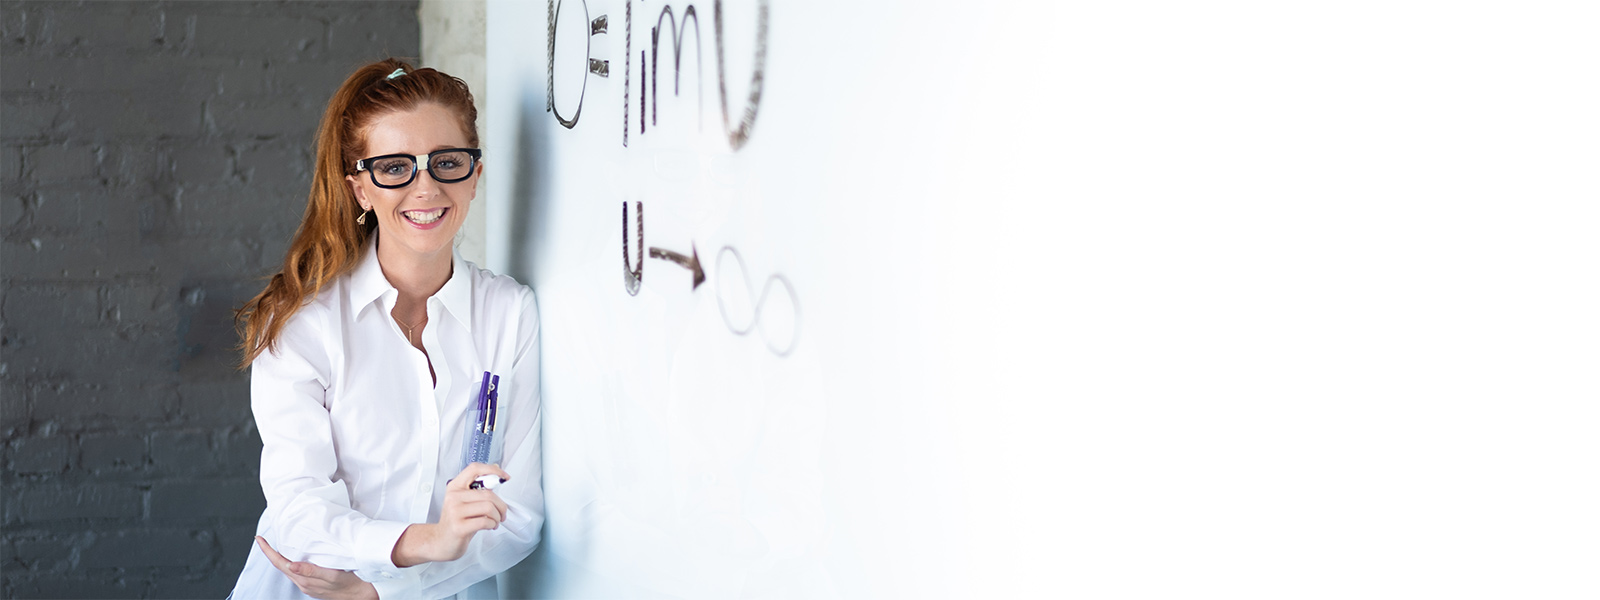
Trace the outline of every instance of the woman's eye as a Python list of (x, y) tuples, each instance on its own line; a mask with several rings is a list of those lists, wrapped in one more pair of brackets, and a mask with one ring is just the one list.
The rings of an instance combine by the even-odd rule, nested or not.
[(434, 163), (434, 168), (448, 170), (457, 168), (461, 165), (457, 161), (448, 159), (446, 160), (441, 160)]

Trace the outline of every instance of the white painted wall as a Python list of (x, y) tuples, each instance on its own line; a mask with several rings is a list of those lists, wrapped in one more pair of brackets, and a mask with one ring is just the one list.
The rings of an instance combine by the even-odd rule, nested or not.
[[(538, 553), (502, 581), (514, 597), (1099, 598), (1595, 597), (1600, 488), (1593, 476), (1600, 355), (1600, 177), (1600, 79), (1588, 76), (1600, 51), (1595, 10), (1574, 2), (1505, 7), (1410, 1), (1307, 6), (1252, 2), (772, 2), (763, 95), (748, 144), (729, 145), (717, 85), (723, 81), (734, 120), (749, 97), (758, 1), (723, 1), (727, 77), (716, 76), (713, 0), (561, 0), (554, 57), (547, 54), (548, 3), (495, 0), (488, 4), (490, 143), (511, 174), (490, 180), (490, 264), (536, 287), (543, 325), (547, 535)], [(640, 127), (640, 60), (664, 6), (681, 16), (691, 3), (699, 13), (705, 74), (685, 68), (683, 96), (668, 93), (671, 70), (659, 63), (658, 119)], [(686, 269), (648, 257), (637, 296), (624, 289), (622, 204), (643, 203), (646, 246), (699, 253), (708, 281), (693, 289)], [(770, 330), (734, 333), (775, 273), (792, 283), (797, 306), (767, 306)], [(566, 129), (546, 107), (552, 59), (556, 109), (580, 122)], [(797, 331), (799, 344), (784, 357), (766, 347)], [(586, 75), (587, 58), (610, 61), (610, 76)], [(721, 247), (738, 248), (745, 268), (719, 258)], [(608, 32), (590, 36), (589, 20), (605, 14)]]
[(487, 90), (485, 45), (486, 25), (486, 3), (482, 0), (421, 0), (418, 11), (422, 49), (421, 66), (434, 68), (464, 80), (473, 92), (478, 115), (478, 129), (484, 152), (485, 175), (479, 186), (479, 195), (462, 228), (458, 248), (463, 258), (487, 268), (487, 223), (490, 211), (486, 198), (487, 182), (500, 175), (502, 161), (497, 160), (488, 143), (488, 113), (486, 109)]

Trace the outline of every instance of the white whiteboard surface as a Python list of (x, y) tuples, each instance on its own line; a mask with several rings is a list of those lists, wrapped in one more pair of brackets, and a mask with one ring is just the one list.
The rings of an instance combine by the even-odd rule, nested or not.
[[(499, 582), (505, 597), (571, 598), (1300, 597), (1592, 597), (1597, 583), (1577, 577), (1600, 557), (1594, 549), (1600, 491), (1593, 474), (1600, 328), (1595, 164), (1600, 164), (1595, 13), (1563, 2), (1515, 10), (1410, 1), (1288, 9), (1269, 3), (723, 2), (709, 2), (489, 2), (488, 210), (491, 266), (535, 287), (541, 307), (547, 524), (541, 550)], [(652, 53), (652, 31), (667, 6), (678, 24), (693, 5), (700, 36), (686, 34), (677, 93), (667, 27)], [(698, 258), (706, 281), (697, 287), (673, 255)], [(643, 270), (631, 294), (626, 270)]]

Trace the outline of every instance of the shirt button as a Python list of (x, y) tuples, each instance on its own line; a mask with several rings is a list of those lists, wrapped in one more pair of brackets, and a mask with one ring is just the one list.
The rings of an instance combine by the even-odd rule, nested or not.
[(427, 493), (431, 492), (431, 482), (422, 482), (418, 488), (420, 493)]

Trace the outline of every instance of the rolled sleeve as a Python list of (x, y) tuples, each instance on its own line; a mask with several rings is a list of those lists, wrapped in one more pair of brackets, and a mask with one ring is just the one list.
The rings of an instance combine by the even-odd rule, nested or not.
[(399, 569), (391, 568), (390, 572), (380, 573), (370, 578), (362, 577), (374, 586), (380, 600), (403, 600), (422, 599), (421, 566)]
[(415, 572), (415, 567), (401, 568), (392, 563), (392, 553), (400, 537), (411, 524), (392, 521), (372, 520), (356, 534), (353, 546), (357, 565), (356, 574), (370, 581), (399, 579), (409, 572)]

